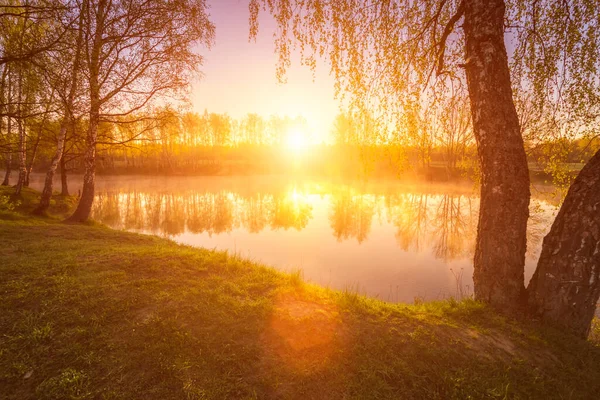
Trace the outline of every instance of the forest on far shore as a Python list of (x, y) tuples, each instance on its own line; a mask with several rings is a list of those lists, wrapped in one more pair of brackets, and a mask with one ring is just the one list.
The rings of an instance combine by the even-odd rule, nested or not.
[[(273, 115), (268, 118), (252, 113), (236, 120), (227, 114), (178, 111), (170, 107), (161, 107), (152, 113), (103, 123), (99, 127), (97, 170), (100, 174), (195, 175), (234, 175), (291, 173), (318, 176), (352, 178), (403, 178), (433, 180), (478, 179), (476, 146), (467, 113), (461, 127), (451, 125), (455, 120), (436, 120), (435, 129), (423, 129), (416, 125), (409, 136), (396, 133), (378, 134), (376, 125), (348, 112), (338, 114), (331, 127), (326, 127), (328, 140), (316, 141), (305, 118)], [(527, 147), (530, 169), (534, 177), (565, 186), (600, 146), (600, 141), (587, 137), (531, 141)], [(45, 172), (50, 165), (60, 131), (60, 121), (53, 119), (51, 113), (27, 117), (22, 121), (26, 138), (27, 177), (32, 172)], [(80, 117), (67, 132), (59, 170), (63, 181), (63, 192), (68, 194), (68, 175), (84, 173), (83, 159), (87, 122)], [(4, 184), (14, 184), (18, 167), (18, 135), (0, 135), (0, 146)], [(290, 134), (303, 135), (305, 140), (299, 148), (289, 143)], [(3, 126), (8, 128), (7, 117)]]

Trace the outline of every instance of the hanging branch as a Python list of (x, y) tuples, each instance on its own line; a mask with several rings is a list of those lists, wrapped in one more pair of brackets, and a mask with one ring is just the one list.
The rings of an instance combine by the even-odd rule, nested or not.
[(450, 19), (446, 25), (439, 43), (439, 48), (437, 64), (436, 76), (442, 75), (444, 68), (444, 62), (446, 46), (446, 43), (449, 36), (453, 31), (456, 23), (463, 16), (464, 12), (464, 0), (459, 5), (456, 12)]

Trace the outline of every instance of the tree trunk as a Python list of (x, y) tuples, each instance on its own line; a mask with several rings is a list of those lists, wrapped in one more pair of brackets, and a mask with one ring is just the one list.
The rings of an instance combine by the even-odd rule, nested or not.
[(29, 187), (30, 183), (30, 175), (32, 171), (33, 165), (37, 156), (37, 152), (38, 150), (41, 137), (41, 132), (39, 132), (33, 147), (32, 154), (30, 160), (26, 169), (26, 173), (24, 185), (25, 187)]
[(600, 152), (599, 150), (581, 171), (571, 186), (548, 235), (544, 238), (541, 255), (535, 272), (528, 287), (529, 305), (532, 312), (546, 322), (583, 337), (587, 337), (600, 295)]
[(69, 222), (83, 222), (87, 221), (91, 213), (92, 206), (95, 192), (96, 149), (96, 144), (99, 120), (99, 113), (98, 102), (93, 102), (97, 104), (92, 104), (92, 110), (90, 113), (90, 118), (84, 158), (85, 171), (83, 181), (83, 186), (78, 205), (74, 213), (66, 220)]
[[(6, 135), (8, 151), (6, 157), (6, 169), (4, 178), (1, 186), (8, 186), (10, 183), (10, 178), (12, 170), (12, 149), (13, 151), (12, 142), (12, 119), (10, 115), (12, 111), (10, 106), (8, 106), (7, 126), (7, 131)], [(7, 99), (8, 103), (11, 103), (11, 86), (9, 78), (8, 87), (8, 97)]]
[(100, 119), (100, 83), (99, 79), (100, 69), (100, 55), (103, 44), (103, 32), (106, 15), (107, 2), (104, 0), (100, 0), (97, 5), (95, 16), (95, 27), (88, 64), (89, 76), (88, 75), (90, 105), (89, 120), (89, 124), (86, 142), (86, 149), (84, 155), (85, 170), (81, 195), (76, 210), (67, 220), (69, 222), (84, 222), (90, 217), (95, 191), (96, 148), (99, 121)]
[(20, 195), (25, 182), (27, 169), (26, 162), (26, 145), (27, 141), (23, 117), (23, 107), (22, 103), (23, 87), (23, 75), (22, 71), (23, 67), (22, 64), (19, 68), (19, 80), (18, 95), (17, 112), (18, 116), (17, 121), (17, 126), (19, 137), (19, 150), (18, 154), (19, 162), (19, 171), (17, 184), (15, 190), (15, 195)]
[[(6, 103), (5, 94), (6, 84), (8, 72), (8, 68), (6, 65), (3, 69), (2, 76), (0, 83), (0, 110), (4, 115), (4, 107)], [(2, 182), (2, 186), (8, 186), (10, 178), (11, 160), (11, 153), (7, 152), (5, 156), (6, 158), (6, 173)], [(3, 129), (4, 117), (0, 114), (0, 133)], [(10, 142), (10, 128), (7, 132), (6, 138), (9, 146)], [(7, 119), (10, 124), (10, 118), (8, 115)]]
[(524, 268), (526, 245), (526, 229), (529, 212), (528, 208), (530, 196), (528, 167), (516, 109), (513, 102), (508, 61), (504, 40), (504, 23), (505, 5), (503, 0), (464, 0), (464, 27), (466, 46), (466, 74), (472, 113), (474, 134), (476, 139), (481, 170), (481, 197), (477, 239), (474, 260), (474, 286), (475, 298), (502, 310), (513, 311), (520, 307), (525, 298), (524, 279)]
[(45, 181), (39, 204), (33, 212), (35, 215), (44, 215), (47, 211), (50, 205), (50, 201), (53, 193), (53, 179), (59, 163), (60, 162), (62, 167), (63, 152), (67, 128), (68, 126), (68, 118), (66, 115), (61, 123), (57, 144), (57, 148), (51, 162), (51, 164), (46, 174)]
[(40, 141), (42, 136), (42, 130), (43, 130), (47, 120), (51, 105), (52, 105), (55, 91), (57, 89), (53, 88), (46, 107), (43, 119), (42, 119), (35, 142), (33, 148), (32, 155), (30, 159), (29, 164), (26, 171), (25, 184), (26, 187), (29, 187), (30, 181), (30, 176), (35, 160), (36, 159)]
[[(9, 146), (8, 154), (7, 152), (6, 159), (6, 169), (4, 177), (2, 184), (2, 186), (8, 186), (10, 183), (10, 178), (12, 170), (12, 150)], [(8, 118), (8, 122), (7, 127), (8, 125), (7, 136), (9, 142), (12, 139), (10, 134), (11, 128), (11, 122), (10, 118)]]
[(19, 117), (18, 123), (19, 143), (19, 171), (17, 184), (15, 190), (15, 195), (20, 195), (22, 189), (24, 185), (26, 177), (26, 138), (25, 129), (20, 115)]
[(96, 151), (96, 145), (99, 121), (100, 117), (100, 108), (99, 93), (97, 81), (97, 73), (95, 77), (92, 69), (91, 76), (90, 95), (91, 101), (89, 126), (86, 141), (86, 147), (84, 155), (84, 161), (85, 171), (83, 181), (83, 186), (77, 208), (73, 214), (66, 220), (69, 222), (83, 222), (87, 221), (91, 213), (92, 206), (95, 192)]
[(60, 165), (61, 177), (61, 195), (64, 196), (69, 196), (68, 183), (66, 164), (65, 158), (63, 153), (63, 157), (61, 157)]

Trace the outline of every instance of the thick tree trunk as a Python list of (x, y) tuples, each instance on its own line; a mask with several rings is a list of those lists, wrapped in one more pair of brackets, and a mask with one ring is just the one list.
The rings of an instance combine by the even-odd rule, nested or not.
[(60, 165), (61, 179), (61, 195), (64, 196), (69, 196), (68, 182), (66, 164), (65, 158), (63, 153), (63, 157), (61, 157)]
[(94, 198), (95, 190), (96, 152), (96, 147), (98, 127), (100, 120), (100, 83), (99, 79), (100, 67), (100, 54), (103, 44), (103, 32), (106, 13), (107, 2), (104, 0), (100, 0), (97, 5), (97, 9), (95, 15), (95, 30), (88, 63), (89, 73), (88, 79), (89, 85), (89, 95), (90, 103), (89, 124), (84, 157), (85, 170), (81, 195), (76, 210), (67, 220), (69, 222), (83, 222), (87, 221), (90, 215)]
[(598, 151), (582, 170), (571, 186), (548, 235), (544, 238), (541, 255), (536, 270), (528, 287), (529, 303), (532, 312), (546, 322), (583, 337), (587, 337), (600, 295), (600, 151)]
[(481, 198), (477, 240), (474, 261), (474, 290), (476, 299), (487, 302), (497, 308), (509, 311), (518, 309), (525, 300), (524, 277), (524, 266), (526, 247), (526, 230), (530, 195), (528, 167), (516, 109), (513, 102), (508, 61), (504, 40), (504, 23), (505, 5), (503, 0), (464, 0), (464, 28), (466, 44), (466, 71), (474, 129), (482, 175)]
[(92, 111), (90, 114), (90, 119), (87, 138), (86, 149), (84, 156), (85, 171), (83, 181), (83, 186), (78, 205), (74, 213), (66, 220), (69, 222), (83, 222), (87, 221), (91, 213), (92, 206), (95, 192), (96, 149), (96, 145), (99, 117), (99, 110), (97, 106), (92, 105)]

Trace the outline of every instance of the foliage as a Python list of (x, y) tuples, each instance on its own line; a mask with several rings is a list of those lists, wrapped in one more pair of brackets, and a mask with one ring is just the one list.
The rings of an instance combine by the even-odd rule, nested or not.
[[(508, 17), (510, 24), (507, 33), (514, 48), (511, 65), (512, 79), (516, 97), (521, 104), (522, 121), (524, 136), (528, 140), (538, 162), (553, 179), (555, 184), (566, 190), (575, 176), (564, 166), (569, 158), (580, 158), (576, 162), (585, 162), (592, 156), (587, 153), (590, 144), (594, 146), (599, 134), (597, 127), (600, 114), (600, 88), (598, 76), (600, 64), (600, 38), (597, 34), (600, 22), (597, 11), (597, 4), (588, 0), (574, 1), (543, 0), (539, 1), (508, 1)], [(569, 148), (569, 144), (578, 141), (585, 143), (581, 148)]]
[(16, 203), (12, 201), (11, 202), (10, 196), (6, 195), (2, 195), (1, 197), (0, 195), (0, 211), (14, 211), (17, 206), (18, 208), (19, 204), (20, 203)]
[(596, 316), (592, 321), (591, 330), (589, 338), (590, 341), (600, 347), (600, 317)]

